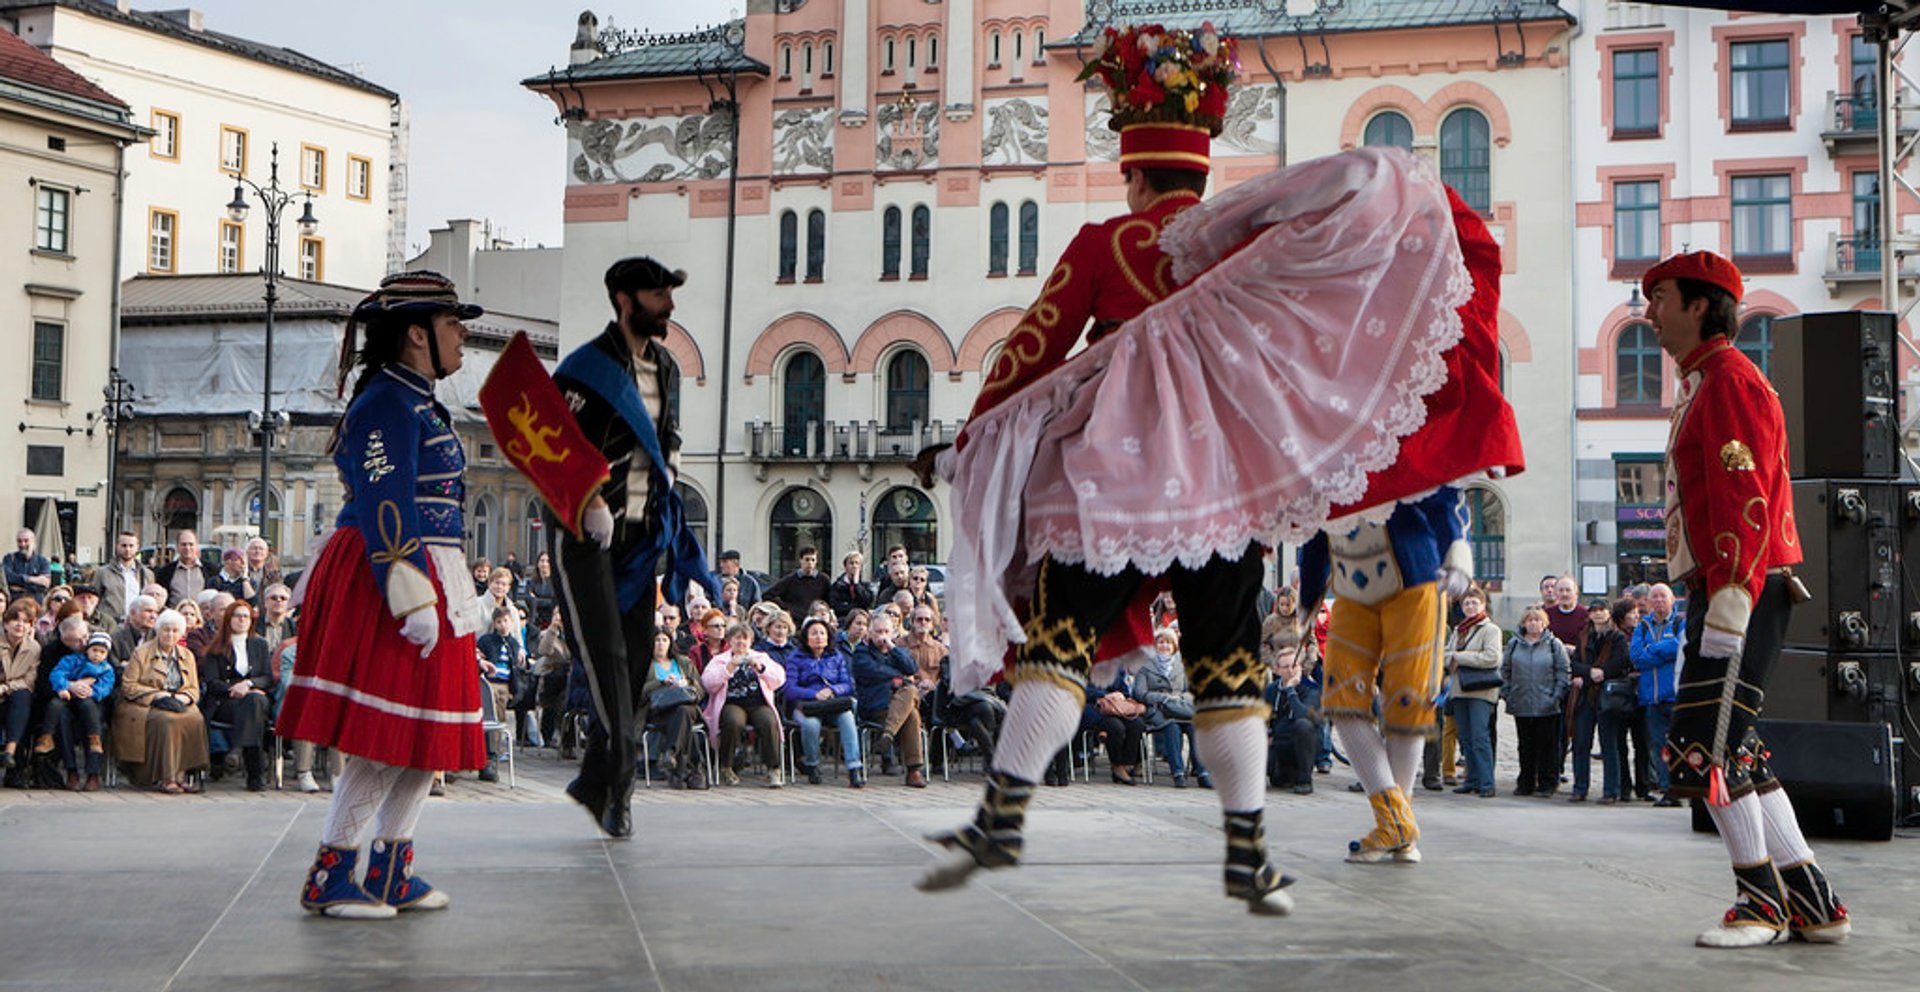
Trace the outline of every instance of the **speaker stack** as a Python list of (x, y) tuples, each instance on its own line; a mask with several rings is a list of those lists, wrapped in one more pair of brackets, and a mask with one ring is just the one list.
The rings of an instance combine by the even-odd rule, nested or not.
[(1920, 814), (1920, 622), (1920, 487), (1901, 452), (1895, 395), (1896, 323), (1891, 313), (1847, 311), (1775, 319), (1770, 374), (1785, 413), (1795, 515), (1804, 561), (1795, 571), (1813, 596), (1794, 610), (1783, 651), (1767, 691), (1762, 734), (1773, 754), (1772, 762), (1810, 834), (1889, 837), (1898, 818)]

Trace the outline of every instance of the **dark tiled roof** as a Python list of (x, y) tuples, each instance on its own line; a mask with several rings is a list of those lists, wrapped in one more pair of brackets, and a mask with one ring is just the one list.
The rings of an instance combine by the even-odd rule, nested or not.
[(131, 10), (122, 14), (115, 4), (99, 0), (0, 0), (0, 11), (56, 6), (71, 9), (87, 15), (142, 28), (163, 35), (276, 66), (391, 99), (397, 98), (398, 94), (358, 76), (291, 49), (262, 43), (210, 30), (193, 31), (184, 20), (168, 15), (185, 13)]
[(699, 73), (736, 72), (766, 76), (771, 73), (768, 65), (733, 49), (724, 39), (724, 24), (707, 29), (681, 34), (639, 36), (640, 44), (580, 65), (560, 68), (523, 80), (524, 86), (537, 87), (573, 82), (694, 76)]
[(123, 119), (128, 108), (126, 103), (11, 33), (0, 29), (0, 78), (66, 96), (115, 108)]
[[(1225, 33), (1244, 37), (1347, 32), (1555, 20), (1573, 23), (1575, 17), (1552, 0), (1320, 0), (1329, 11), (1290, 15), (1285, 0), (1111, 0), (1110, 24), (1162, 22), (1170, 26), (1195, 26), (1208, 19)], [(1090, 24), (1079, 34), (1063, 38), (1053, 45), (1070, 46), (1088, 39), (1099, 25)]]

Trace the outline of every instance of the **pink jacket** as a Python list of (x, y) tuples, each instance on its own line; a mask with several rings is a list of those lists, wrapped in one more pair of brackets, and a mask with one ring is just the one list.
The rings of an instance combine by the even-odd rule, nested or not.
[[(702, 683), (709, 696), (702, 708), (713, 741), (719, 741), (719, 717), (726, 700), (732, 655), (730, 651), (714, 656), (702, 673)], [(786, 672), (781, 664), (762, 652), (749, 650), (748, 658), (763, 665), (758, 677), (766, 704), (778, 713), (776, 694), (786, 681)]]

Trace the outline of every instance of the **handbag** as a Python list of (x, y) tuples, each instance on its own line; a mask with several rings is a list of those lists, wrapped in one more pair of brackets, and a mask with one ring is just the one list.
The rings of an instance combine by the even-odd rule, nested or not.
[(1634, 679), (1619, 678), (1606, 680), (1602, 685), (1599, 703), (1599, 712), (1603, 715), (1622, 715), (1631, 711), (1637, 703), (1638, 689)]
[(1499, 688), (1504, 685), (1504, 680), (1497, 668), (1483, 668), (1461, 667), (1457, 669), (1458, 689), (1463, 692), (1475, 692)]
[(649, 708), (655, 710), (666, 710), (676, 706), (692, 703), (696, 701), (695, 693), (689, 685), (670, 685), (656, 689), (649, 698)]
[(171, 713), (183, 713), (188, 709), (187, 704), (174, 695), (164, 695), (157, 698), (150, 704), (151, 708)]
[(1192, 701), (1174, 696), (1160, 700), (1159, 707), (1161, 715), (1172, 721), (1185, 722), (1193, 720), (1194, 716), (1194, 709)]
[(803, 701), (799, 707), (801, 713), (807, 717), (821, 718), (835, 716), (852, 709), (854, 699), (850, 696), (835, 696), (822, 700), (818, 699)]

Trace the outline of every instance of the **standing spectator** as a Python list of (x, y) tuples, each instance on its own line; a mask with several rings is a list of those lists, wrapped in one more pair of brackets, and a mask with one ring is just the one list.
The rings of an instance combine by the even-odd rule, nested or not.
[(210, 723), (225, 724), (228, 745), (240, 747), (248, 791), (263, 792), (265, 765), (262, 747), (277, 679), (278, 660), (274, 647), (254, 631), (255, 619), (252, 604), (242, 597), (228, 606), (200, 662), (203, 680), (203, 708)]
[(842, 626), (847, 622), (850, 613), (856, 609), (872, 610), (874, 603), (874, 588), (861, 577), (865, 557), (859, 550), (852, 550), (842, 558), (843, 572), (830, 583), (827, 599)]
[(761, 759), (768, 771), (770, 789), (783, 787), (781, 722), (778, 713), (777, 694), (786, 681), (786, 670), (766, 655), (752, 650), (753, 631), (746, 623), (734, 622), (725, 631), (728, 650), (712, 658), (701, 675), (707, 699), (703, 709), (712, 739), (719, 742), (720, 772), (724, 785), (738, 785), (740, 781), (735, 757), (750, 725), (758, 738)]
[(1485, 594), (1474, 586), (1458, 602), (1464, 618), (1456, 627), (1444, 652), (1449, 693), (1460, 746), (1466, 757), (1466, 781), (1454, 790), (1458, 793), (1476, 793), (1484, 798), (1495, 796), (1490, 719), (1499, 690), (1497, 670), (1502, 660), (1501, 631), (1487, 615)]
[(719, 600), (715, 605), (729, 621), (745, 621), (747, 617), (747, 609), (741, 597), (742, 585), (740, 576), (731, 576), (720, 579)]
[(16, 535), (16, 550), (0, 558), (0, 566), (4, 571), (5, 583), (11, 597), (31, 596), (37, 601), (43, 600), (53, 583), (51, 564), (46, 557), (36, 552), (36, 533), (28, 528), (21, 528)]
[(715, 580), (723, 585), (726, 579), (735, 579), (738, 585), (737, 601), (744, 606), (750, 606), (759, 602), (764, 598), (757, 580), (742, 570), (741, 555), (738, 550), (729, 549), (722, 552), (716, 564)]
[(533, 573), (524, 583), (522, 591), (528, 603), (532, 615), (530, 621), (536, 629), (544, 629), (548, 626), (557, 601), (557, 588), (552, 568), (551, 554), (542, 550), (535, 559)]
[(918, 689), (915, 679), (919, 668), (906, 650), (894, 643), (895, 627), (891, 616), (876, 613), (870, 624), (866, 640), (854, 649), (852, 663), (862, 720), (881, 727), (877, 751), (883, 754), (883, 775), (888, 754), (897, 740), (906, 766), (905, 786), (916, 788), (926, 788)]
[(513, 577), (517, 585), (524, 579), (524, 566), (519, 560), (515, 551), (509, 550), (506, 555), (504, 560), (500, 567), (505, 568)]
[[(256, 592), (262, 595), (268, 586), (286, 581), (278, 556), (274, 553), (270, 544), (264, 537), (254, 536), (246, 543), (244, 553), (248, 581)], [(258, 609), (262, 604), (256, 597), (254, 604)]]
[(1557, 790), (1561, 765), (1561, 711), (1570, 683), (1569, 653), (1561, 641), (1547, 632), (1548, 617), (1544, 609), (1529, 608), (1523, 615), (1519, 634), (1508, 641), (1500, 671), (1503, 683), (1499, 692), (1516, 724), (1520, 768), (1514, 795), (1551, 797)]
[[(1552, 597), (1544, 601), (1550, 631), (1570, 652), (1578, 647), (1578, 642), (1587, 622), (1587, 617), (1580, 607), (1577, 587), (1571, 576), (1560, 576), (1555, 579)], [(1544, 591), (1546, 586), (1544, 579), (1542, 585)]]
[(538, 636), (534, 654), (534, 672), (539, 681), (540, 732), (542, 739), (552, 746), (560, 749), (562, 760), (572, 760), (574, 744), (572, 725), (563, 726), (566, 694), (571, 658), (564, 631), (564, 620), (559, 611), (554, 610)]
[(1554, 574), (1549, 574), (1542, 577), (1538, 585), (1540, 597), (1539, 603), (1542, 607), (1550, 610), (1557, 606), (1559, 599), (1557, 591), (1558, 576)]
[(252, 602), (255, 598), (256, 588), (250, 580), (243, 550), (236, 548), (227, 548), (222, 553), (222, 566), (210, 582), (209, 588), (231, 595), (237, 600)]
[(167, 590), (165, 602), (176, 603), (182, 600), (193, 600), (214, 582), (215, 570), (202, 563), (197, 535), (193, 530), (182, 530), (176, 540), (174, 560), (157, 568), (154, 579)]
[(30, 598), (8, 604), (0, 620), (0, 768), (11, 777), (16, 767), (16, 747), (26, 734), (41, 661), (41, 645), (32, 635), (36, 609)]
[(473, 563), (472, 571), (475, 590), (476, 595), (481, 595), (485, 593), (494, 567), (488, 558), (482, 557)]
[(910, 606), (925, 606), (931, 608), (934, 614), (936, 626), (941, 629), (945, 629), (941, 608), (937, 598), (930, 592), (930, 571), (925, 565), (910, 567), (907, 592), (912, 596)]
[(1616, 728), (1619, 752), (1622, 758), (1621, 799), (1635, 798), (1645, 801), (1651, 801), (1651, 756), (1648, 752), (1644, 728), (1646, 718), (1644, 708), (1639, 701), (1639, 673), (1632, 660), (1631, 643), (1639, 624), (1641, 613), (1637, 599), (1624, 593), (1620, 601), (1633, 604), (1633, 610), (1623, 618), (1616, 609), (1613, 623), (1628, 643), (1628, 667), (1622, 678), (1627, 679), (1630, 691), (1626, 694), (1626, 710)]
[(1597, 733), (1600, 740), (1603, 768), (1603, 794), (1599, 802), (1611, 805), (1630, 793), (1623, 790), (1625, 726), (1632, 718), (1637, 687), (1633, 678), (1629, 634), (1636, 620), (1637, 608), (1632, 599), (1623, 597), (1611, 605), (1609, 629), (1598, 634), (1599, 645), (1594, 651), (1594, 666), (1588, 670), (1588, 676), (1600, 684), (1600, 697), (1597, 704)]
[(774, 582), (765, 592), (765, 598), (779, 605), (792, 617), (803, 617), (814, 601), (827, 599), (830, 589), (830, 582), (818, 569), (819, 552), (812, 546), (800, 548), (796, 570)]
[[(1631, 652), (1634, 667), (1639, 673), (1638, 699), (1644, 714), (1644, 738), (1650, 749), (1657, 749), (1665, 742), (1676, 695), (1676, 666), (1684, 620), (1675, 614), (1673, 590), (1663, 582), (1650, 586), (1647, 598), (1649, 610), (1640, 620), (1632, 635)], [(1662, 796), (1654, 805), (1668, 808), (1678, 806), (1678, 800), (1667, 794), (1669, 784), (1667, 764), (1656, 756), (1652, 762), (1653, 780)]]
[(100, 590), (103, 611), (114, 619), (116, 625), (125, 621), (129, 605), (134, 598), (142, 594), (146, 585), (155, 581), (154, 571), (139, 560), (139, 538), (132, 533), (123, 531), (116, 535), (113, 561), (95, 567), (89, 581)]
[(1606, 600), (1596, 599), (1589, 604), (1588, 625), (1583, 632), (1571, 662), (1572, 674), (1566, 712), (1572, 730), (1567, 750), (1572, 763), (1572, 792), (1569, 802), (1585, 802), (1588, 797), (1593, 749), (1598, 725), (1598, 708), (1603, 676), (1595, 673), (1603, 671), (1607, 658), (1601, 648), (1607, 643), (1605, 635), (1612, 630), (1611, 607)]

